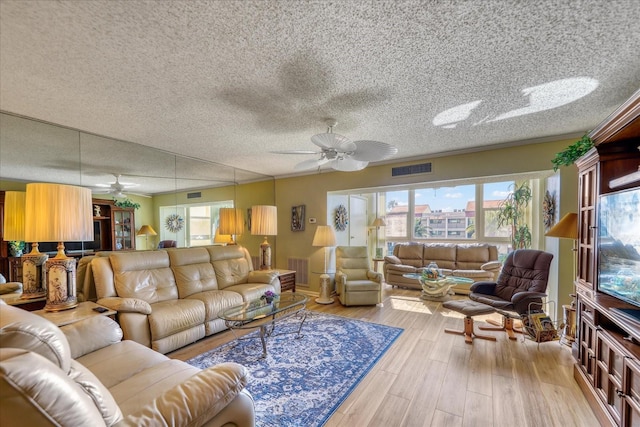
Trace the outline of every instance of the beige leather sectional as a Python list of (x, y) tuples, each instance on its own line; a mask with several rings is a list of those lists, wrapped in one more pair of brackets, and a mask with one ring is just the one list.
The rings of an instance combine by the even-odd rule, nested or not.
[(252, 427), (256, 424), (253, 398), (244, 388), (247, 382), (247, 370), (236, 363), (224, 363), (201, 370), (178, 360), (173, 360), (133, 341), (122, 341), (122, 331), (117, 323), (105, 316), (96, 316), (59, 328), (49, 321), (33, 313), (8, 305), (0, 299), (0, 425), (5, 426), (220, 426)]
[[(246, 248), (238, 245), (188, 248), (173, 248), (150, 251), (113, 252), (106, 256), (96, 256), (91, 259), (90, 266), (83, 274), (89, 274), (89, 269), (95, 285), (97, 303), (117, 311), (117, 317), (124, 334), (124, 339), (136, 341), (161, 353), (167, 353), (203, 338), (226, 329), (225, 322), (218, 317), (223, 310), (259, 297), (269, 290), (280, 294), (280, 283), (276, 272), (254, 271), (249, 253)], [(87, 277), (83, 277), (78, 285), (86, 288)]]
[[(445, 275), (451, 275), (473, 279), (474, 281), (491, 280), (496, 280), (501, 268), (501, 264), (498, 260), (498, 251), (496, 246), (485, 244), (417, 243), (395, 244), (392, 256), (386, 256), (383, 268), (386, 282), (390, 285), (409, 288), (422, 289), (418, 279), (405, 278), (403, 274), (420, 272), (424, 267), (428, 266), (431, 262), (435, 262)], [(469, 294), (470, 284), (458, 284), (451, 288), (456, 294)]]

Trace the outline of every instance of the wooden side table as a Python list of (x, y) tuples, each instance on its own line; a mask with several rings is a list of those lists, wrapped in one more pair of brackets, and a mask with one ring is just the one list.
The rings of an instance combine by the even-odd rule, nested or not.
[(93, 302), (80, 302), (76, 308), (61, 311), (53, 312), (42, 310), (41, 309), (33, 312), (49, 320), (58, 326), (62, 326), (77, 322), (91, 317), (103, 315), (111, 317), (113, 319), (117, 313), (116, 311), (108, 309), (104, 312), (98, 312), (93, 310), (94, 308), (103, 306), (101, 306)]
[(290, 270), (275, 270), (278, 274), (281, 286), (281, 292), (289, 291), (294, 292), (296, 287), (296, 271)]
[(378, 272), (378, 263), (380, 262), (384, 262), (384, 258), (380, 258), (374, 257), (372, 260), (374, 264), (374, 272)]

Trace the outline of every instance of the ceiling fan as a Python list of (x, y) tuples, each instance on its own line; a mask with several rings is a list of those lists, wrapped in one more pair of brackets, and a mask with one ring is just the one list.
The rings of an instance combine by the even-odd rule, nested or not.
[(140, 186), (134, 183), (120, 182), (121, 174), (113, 174), (116, 178), (115, 182), (111, 182), (107, 184), (97, 184), (95, 185), (101, 189), (95, 190), (94, 188), (93, 192), (97, 194), (109, 194), (116, 198), (125, 198), (127, 194), (140, 196), (145, 197), (150, 197), (150, 196), (143, 194), (126, 191), (126, 195), (123, 191)]
[(328, 128), (327, 133), (318, 134), (311, 137), (311, 142), (321, 148), (320, 151), (301, 150), (281, 151), (274, 151), (274, 153), (283, 154), (319, 154), (321, 158), (306, 160), (297, 164), (293, 169), (298, 171), (318, 168), (323, 165), (327, 165), (336, 170), (348, 172), (362, 170), (372, 161), (379, 161), (389, 158), (397, 153), (397, 148), (389, 144), (381, 142), (368, 140), (352, 141), (348, 137), (333, 133), (333, 128), (337, 125), (337, 121), (330, 119), (327, 122)]

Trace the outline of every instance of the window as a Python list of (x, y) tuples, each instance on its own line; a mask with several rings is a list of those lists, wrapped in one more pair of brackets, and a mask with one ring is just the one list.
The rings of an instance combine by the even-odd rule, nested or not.
[(219, 218), (219, 209), (225, 207), (233, 207), (233, 201), (222, 201), (203, 204), (197, 204), (161, 207), (160, 212), (161, 218), (166, 218), (168, 214), (177, 213), (185, 219), (183, 229), (176, 233), (172, 233), (163, 226), (160, 232), (160, 240), (176, 240), (179, 247), (190, 247), (212, 245), (213, 241), (218, 224)]
[(413, 237), (431, 239), (471, 239), (471, 236), (467, 237), (465, 230), (473, 220), (475, 216), (475, 208), (473, 208), (475, 199), (475, 185), (464, 185), (452, 187), (444, 187), (440, 188), (434, 187), (419, 188), (412, 191), (414, 202), (416, 219), (423, 225), (427, 227), (415, 228)]

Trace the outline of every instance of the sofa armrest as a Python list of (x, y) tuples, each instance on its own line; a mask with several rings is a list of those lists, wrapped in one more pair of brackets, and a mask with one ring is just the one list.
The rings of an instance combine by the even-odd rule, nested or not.
[(97, 301), (98, 304), (113, 310), (124, 313), (124, 312), (137, 313), (148, 315), (152, 313), (152, 309), (149, 303), (141, 299), (133, 298), (111, 297), (102, 298)]
[(279, 275), (276, 271), (262, 271), (254, 270), (249, 272), (248, 279), (248, 283), (261, 283), (270, 284), (274, 282), (274, 280), (278, 279)]
[(0, 283), (0, 294), (5, 294), (17, 292), (22, 290), (22, 283), (18, 282), (8, 282), (4, 283)]
[(142, 407), (138, 411), (127, 416), (123, 422), (116, 425), (129, 425), (133, 426), (148, 425), (199, 426), (205, 424), (223, 409), (243, 390), (247, 383), (247, 371), (243, 366), (235, 363), (222, 363), (201, 371), (180, 384), (175, 386)]
[(402, 261), (397, 257), (392, 255), (390, 256), (386, 256), (384, 257), (385, 263), (392, 264), (402, 264)]
[(398, 264), (391, 264), (386, 266), (386, 270), (385, 271), (389, 272), (393, 272), (397, 274), (399, 274), (416, 273), (419, 269), (413, 266)]
[(369, 270), (368, 269), (367, 274), (368, 279), (376, 282), (381, 283), (383, 279), (383, 277), (382, 273), (376, 272), (372, 271), (374, 270)]
[(474, 283), (470, 287), (470, 291), (473, 293), (478, 293), (488, 295), (493, 295), (495, 288), (497, 284), (496, 282), (484, 281), (479, 281)]
[(119, 342), (123, 339), (123, 332), (118, 323), (106, 316), (95, 316), (60, 327), (68, 340), (71, 352), (71, 357), (75, 359), (89, 353)]
[(483, 270), (488, 271), (492, 271), (499, 270), (503, 264), (499, 261), (491, 261), (484, 264), (480, 267)]

